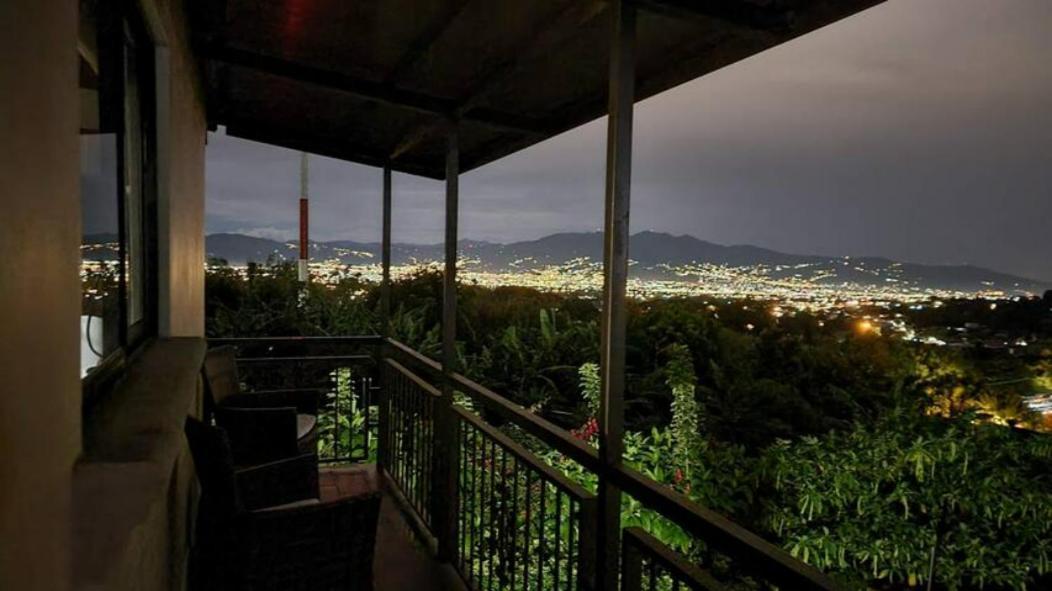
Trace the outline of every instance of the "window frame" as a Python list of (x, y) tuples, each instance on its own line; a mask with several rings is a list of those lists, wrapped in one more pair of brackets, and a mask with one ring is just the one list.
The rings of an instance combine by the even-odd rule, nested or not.
[[(120, 348), (124, 348), (129, 354), (140, 348), (148, 338), (156, 335), (158, 299), (157, 283), (157, 161), (156, 90), (155, 47), (141, 16), (136, 11), (128, 9), (120, 18), (120, 68), (121, 76), (119, 108), (121, 112), (117, 156), (119, 185), (117, 198), (120, 223), (119, 261)], [(141, 282), (142, 318), (132, 322), (130, 315), (132, 291), (128, 285), (131, 273), (128, 267), (131, 260), (129, 246), (127, 193), (124, 188), (128, 174), (126, 110), (127, 97), (124, 91), (128, 87), (125, 67), (130, 51), (135, 51), (135, 57), (139, 113), (139, 214)]]
[[(83, 399), (89, 400), (108, 389), (122, 374), (127, 361), (158, 333), (159, 299), (158, 262), (158, 162), (156, 45), (137, 6), (131, 1), (104, 2), (99, 2), (95, 25), (100, 65), (99, 102), (99, 117), (116, 131), (116, 190), (118, 251), (117, 256), (117, 344), (81, 379)], [(129, 131), (138, 134), (138, 186), (133, 195), (138, 197), (139, 221), (135, 228), (130, 228), (127, 186), (131, 164), (127, 149)], [(138, 130), (128, 130), (126, 90), (129, 86), (128, 59), (133, 59), (138, 109)], [(141, 286), (137, 294), (130, 288), (132, 256), (136, 257)], [(131, 322), (131, 297), (141, 298), (142, 317)], [(131, 231), (138, 231), (138, 254), (130, 251)], [(102, 77), (103, 68), (110, 70), (114, 75)]]

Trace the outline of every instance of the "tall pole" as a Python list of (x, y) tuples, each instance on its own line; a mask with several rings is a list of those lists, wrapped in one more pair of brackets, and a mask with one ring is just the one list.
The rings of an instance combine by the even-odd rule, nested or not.
[(390, 166), (384, 166), (383, 173), (382, 218), (382, 247), (381, 257), (382, 271), (381, 294), (381, 333), (384, 338), (390, 337), (390, 290), (391, 240), (392, 183), (392, 172)]
[(307, 152), (302, 152), (300, 167), (299, 240), (298, 280), (305, 284), (309, 279), (308, 261), (309, 257), (309, 239), (308, 216), (309, 212), (308, 191), (308, 156)]
[(457, 124), (453, 122), (449, 131), (446, 162), (445, 227), (444, 245), (445, 249), (445, 266), (443, 278), (442, 324), (442, 398), (436, 406), (436, 476), (433, 512), (439, 546), (439, 559), (450, 561), (455, 557), (456, 545), (456, 522), (457, 508), (451, 504), (456, 500), (457, 440), (455, 433), (456, 426), (452, 408), (453, 392), (453, 374), (458, 370), (455, 345), (457, 304), (456, 293), (456, 274), (458, 227), (459, 173), (459, 149)]
[[(601, 392), (599, 426), (599, 456), (605, 468), (613, 468), (621, 466), (623, 450), (626, 326), (626, 304), (628, 264), (630, 191), (635, 65), (635, 9), (629, 0), (614, 0), (611, 4), (611, 27), (609, 67), (608, 122), (604, 234), (604, 280), (601, 323)], [(609, 478), (609, 470), (604, 470), (599, 479), (598, 496), (597, 563), (600, 589), (616, 589), (618, 585), (621, 491)]]
[(448, 374), (455, 373), (456, 355), (455, 349), (457, 304), (456, 297), (456, 272), (458, 229), (459, 174), (459, 151), (457, 130), (455, 128), (449, 132), (446, 165), (445, 217), (443, 297), (442, 320), (442, 360), (444, 371)]
[(391, 394), (387, 388), (391, 382), (386, 379), (387, 369), (384, 359), (386, 353), (387, 339), (391, 337), (390, 304), (391, 223), (392, 211), (392, 172), (390, 166), (385, 166), (383, 170), (381, 259), (382, 274), (380, 298), (381, 332), (383, 339), (380, 346), (375, 349), (376, 364), (380, 369), (378, 376), (380, 380), (379, 421), (379, 431), (377, 461), (377, 473), (383, 475), (388, 466), (388, 435), (390, 426), (390, 412)]

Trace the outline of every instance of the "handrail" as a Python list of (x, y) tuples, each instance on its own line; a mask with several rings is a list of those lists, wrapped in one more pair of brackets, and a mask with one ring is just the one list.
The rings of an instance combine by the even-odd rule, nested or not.
[[(646, 557), (669, 572), (670, 576), (688, 579), (684, 584), (690, 588), (706, 591), (727, 591), (726, 587), (717, 581), (707, 572), (688, 562), (655, 537), (639, 527), (628, 527), (623, 530), (623, 547), (624, 559), (623, 588), (629, 591), (642, 590), (641, 579), (642, 572), (631, 570), (640, 566), (638, 560), (644, 558), (640, 550), (646, 550)], [(631, 564), (634, 557), (637, 561), (635, 565)], [(628, 556), (634, 552), (636, 556)]]
[(404, 355), (414, 362), (422, 366), (429, 371), (435, 374), (442, 374), (442, 367), (440, 363), (422, 354), (403, 343), (392, 338), (386, 338), (383, 342), (392, 347), (400, 354)]
[(794, 558), (787, 552), (716, 512), (701, 506), (682, 494), (649, 478), (628, 466), (620, 466), (608, 471), (614, 483), (643, 504), (735, 559), (743, 561), (776, 583), (795, 589), (801, 588), (829, 590), (836, 590), (840, 587), (830, 578), (811, 566)]
[(819, 589), (838, 589), (837, 584), (816, 569), (792, 557), (788, 553), (721, 515), (696, 503), (684, 495), (643, 475), (627, 466), (609, 468), (601, 464), (595, 450), (559, 427), (458, 374), (454, 374), (454, 382), (472, 396), (539, 439), (579, 464), (584, 468), (597, 474), (606, 474), (628, 494), (634, 497), (649, 508), (683, 527), (699, 538), (763, 571), (774, 580), (794, 586), (801, 585)]
[(278, 343), (291, 342), (315, 344), (345, 344), (349, 343), (378, 344), (385, 340), (379, 335), (346, 335), (342, 336), (272, 336), (250, 337), (230, 337), (208, 338), (209, 343), (221, 344), (262, 343)]
[(510, 401), (460, 374), (454, 374), (453, 379), (456, 386), (474, 400), (483, 404), (488, 408), (521, 428), (525, 431), (566, 456), (588, 470), (597, 472), (603, 469), (596, 450), (568, 432), (525, 408)]
[[(460, 374), (452, 374), (453, 385), (458, 390), (593, 473), (607, 477), (624, 492), (715, 548), (747, 564), (759, 574), (790, 588), (806, 588), (832, 591), (840, 588), (833, 580), (816, 569), (790, 556), (787, 552), (720, 514), (699, 505), (684, 495), (645, 476), (628, 466), (607, 466), (600, 461), (596, 450), (579, 440), (567, 431)], [(212, 344), (275, 343), (292, 342), (318, 344), (358, 343), (386, 345), (435, 379), (443, 379), (442, 365), (394, 339), (366, 335), (337, 337), (246, 337), (209, 339)], [(474, 427), (482, 430), (515, 455), (526, 453), (520, 446), (480, 419), (462, 409), (454, 408), (455, 413)], [(409, 379), (430, 396), (438, 397), (442, 394), (437, 387), (389, 356), (385, 356), (385, 363)], [(544, 464), (545, 474), (564, 487), (571, 487), (578, 496), (584, 489)], [(368, 355), (315, 356), (324, 360), (365, 359)], [(248, 358), (241, 361), (253, 361), (258, 358)], [(287, 358), (266, 358), (273, 361)]]
[[(602, 468), (596, 450), (586, 444), (565, 430), (521, 406), (516, 404), (461, 374), (453, 374), (453, 381), (457, 389), (519, 427), (588, 470), (597, 471)], [(441, 364), (421, 355), (404, 344), (389, 338), (387, 342), (398, 351), (438, 375), (442, 373)]]
[[(381, 431), (378, 436), (380, 442), (386, 442), (387, 449), (381, 449), (380, 459), (384, 468), (408, 502), (407, 506), (420, 522), (430, 527), (434, 527), (432, 511), (431, 476), (433, 469), (433, 461), (439, 456), (434, 444), (433, 411), (436, 401), (441, 398), (442, 392), (390, 357), (384, 359), (384, 382), (386, 390), (380, 411)], [(389, 429), (393, 423), (401, 426), (399, 433)]]
[(303, 362), (327, 362), (350, 361), (374, 361), (374, 356), (366, 354), (356, 354), (358, 355), (302, 356), (260, 357), (237, 357), (238, 363), (280, 363)]
[[(626, 465), (609, 467), (600, 462), (596, 451), (576, 438), (572, 434), (460, 374), (453, 374), (452, 378), (455, 386), (477, 401), (595, 474), (607, 476), (626, 493), (635, 498), (645, 506), (675, 523), (720, 551), (746, 563), (773, 582), (795, 589), (801, 588), (834, 591), (840, 588), (833, 580), (813, 567), (794, 558), (787, 552), (720, 514), (701, 506), (684, 495), (647, 477)], [(441, 365), (393, 339), (387, 339), (388, 345), (436, 374), (442, 374)]]
[(384, 362), (399, 373), (404, 377), (410, 380), (422, 390), (431, 396), (437, 398), (441, 397), (441, 392), (432, 385), (425, 381), (413, 372), (402, 365), (393, 359), (387, 358)]
[(539, 472), (553, 484), (566, 493), (579, 499), (592, 499), (595, 495), (550, 466), (503, 433), (486, 423), (480, 418), (462, 407), (454, 406), (453, 411), (459, 418), (492, 439), (505, 450), (535, 470)]
[[(369, 458), (372, 422), (369, 411), (373, 396), (380, 389), (371, 377), (379, 363), (375, 354), (382, 339), (375, 335), (350, 335), (352, 336), (224, 337), (207, 339), (210, 346), (231, 346), (236, 350), (235, 357), (242, 372), (240, 377), (250, 391), (281, 389), (309, 389), (319, 392), (317, 415), (319, 460), (323, 462), (349, 462), (364, 461)], [(361, 413), (362, 422), (346, 421), (355, 413)], [(353, 373), (337, 374), (335, 370), (349, 370)]]

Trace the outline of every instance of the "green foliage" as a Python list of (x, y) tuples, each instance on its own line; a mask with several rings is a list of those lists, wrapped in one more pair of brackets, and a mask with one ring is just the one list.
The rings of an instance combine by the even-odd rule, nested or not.
[(375, 333), (377, 329), (373, 303), (368, 291), (355, 280), (347, 280), (334, 286), (310, 284), (305, 298), (300, 296), (302, 285), (297, 281), (295, 269), (290, 263), (265, 268), (251, 265), (243, 278), (235, 270), (227, 268), (214, 269), (206, 275), (206, 313), (208, 320), (206, 328), (208, 336), (313, 336)]
[[(819, 321), (806, 314), (776, 319), (760, 301), (712, 302), (699, 297), (630, 303), (628, 309), (625, 462), (653, 479), (785, 546), (796, 556), (856, 586), (889, 589), (923, 585), (932, 576), (938, 589), (1049, 589), (1052, 510), (1052, 445), (1047, 437), (989, 424), (1036, 426), (1016, 390), (992, 388), (988, 375), (1021, 375), (1026, 386), (1039, 389), (1052, 375), (1052, 354), (1029, 360), (978, 359), (973, 353), (919, 346), (880, 336), (859, 337), (842, 320)], [(598, 310), (595, 300), (513, 287), (492, 289), (463, 285), (458, 286), (458, 365), (466, 375), (591, 441), (599, 405)], [(209, 270), (206, 295), (209, 336), (362, 334), (377, 331), (378, 292), (352, 279), (333, 285), (311, 285), (303, 298), (292, 266), (251, 267), (244, 278), (226, 267)], [(392, 284), (392, 335), (426, 355), (439, 356), (442, 274), (425, 270)], [(624, 525), (640, 525), (684, 555), (718, 573), (733, 573), (733, 568), (686, 532), (625, 496), (622, 511)], [(365, 414), (352, 393), (353, 375), (340, 373), (327, 403), (341, 408), (339, 426), (333, 414), (320, 425), (323, 454), (365, 445), (351, 433), (360, 433)], [(508, 531), (517, 531), (524, 515), (503, 522), (481, 521), (473, 539), (479, 557), (506, 552), (488, 565), (510, 563)], [(501, 428), (555, 468), (594, 492), (597, 477), (507, 424)], [(1004, 313), (1003, 323), (1018, 324), (1038, 313), (1033, 301)], [(471, 469), (506, 486), (493, 464), (479, 463)], [(506, 495), (521, 485), (514, 482), (496, 496), (498, 509), (511, 502)], [(961, 304), (968, 314), (980, 314), (980, 304)], [(499, 583), (507, 574), (499, 569), (486, 573)], [(948, 322), (944, 308), (927, 321)], [(457, 392), (456, 404), (470, 407), (470, 399)], [(545, 521), (535, 535), (557, 527)]]
[(580, 388), (589, 417), (598, 417), (600, 408), (601, 384), (599, 373), (599, 365), (595, 363), (584, 363), (578, 369)]
[(1052, 351), (1042, 355), (1042, 357), (1035, 363), (1033, 371), (1034, 375), (1034, 386), (1039, 390), (1043, 392), (1052, 392)]
[[(919, 584), (932, 577), (941, 588), (954, 589), (988, 587), (1026, 589), (1052, 568), (1052, 445), (1047, 438), (1025, 435), (1011, 429), (975, 423), (972, 416), (948, 420), (900, 415), (877, 424), (819, 438), (807, 437), (793, 443), (782, 442), (767, 451), (762, 472), (773, 493), (763, 498), (764, 522), (793, 555), (824, 570), (837, 573), (860, 584)], [(930, 569), (932, 552), (935, 556), (934, 569)]]
[[(318, 421), (318, 454), (320, 459), (324, 460), (350, 456), (357, 457), (364, 457), (366, 462), (375, 462), (377, 455), (377, 439), (375, 430), (378, 420), (376, 408), (363, 408), (360, 394), (366, 385), (361, 378), (356, 378), (351, 368), (339, 368), (331, 371), (336, 386), (333, 390), (326, 392), (324, 403), (328, 410), (319, 414)], [(370, 418), (371, 431), (366, 442), (366, 425), (367, 413), (374, 414)]]
[(790, 439), (849, 427), (854, 421), (875, 419), (893, 405), (891, 393), (910, 371), (908, 350), (891, 340), (846, 338), (831, 327), (821, 328), (812, 318), (802, 317), (784, 325), (775, 323), (765, 306), (754, 303), (714, 304), (695, 298), (649, 301), (630, 310), (628, 334), (629, 350), (628, 424), (641, 429), (670, 423), (671, 397), (662, 368), (663, 356), (671, 344), (688, 347), (692, 358), (708, 434), (718, 440), (740, 444), (756, 452), (780, 438)]
[[(680, 344), (674, 344), (667, 348), (669, 360), (665, 370), (667, 375), (666, 381), (673, 395), (672, 408), (671, 432), (673, 440), (673, 457), (679, 469), (689, 476), (699, 455), (701, 440), (699, 430), (701, 423), (700, 410), (696, 399), (695, 376), (692, 359), (688, 348)], [(683, 478), (682, 472), (679, 478)]]
[(465, 427), (459, 472), (460, 510), (461, 519), (458, 526), (459, 545), (464, 566), (479, 589), (498, 588), (522, 588), (524, 579), (542, 589), (575, 589), (576, 581), (575, 541), (580, 539), (572, 498), (529, 466), (502, 452), (489, 438), (473, 428)]

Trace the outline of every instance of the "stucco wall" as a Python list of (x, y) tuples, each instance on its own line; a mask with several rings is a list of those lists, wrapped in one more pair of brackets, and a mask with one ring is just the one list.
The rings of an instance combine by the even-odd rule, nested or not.
[(201, 416), (201, 390), (200, 369), (207, 347), (201, 338), (158, 339), (145, 347), (114, 391), (95, 405), (84, 425), (84, 451), (74, 476), (73, 563), (74, 590), (81, 591), (180, 591), (186, 583), (190, 535), (196, 503), (196, 482), (183, 428), (186, 415)]
[[(0, 168), (0, 334), (0, 589), (70, 589), (71, 580), (71, 537), (74, 466), (81, 451), (81, 393), (79, 363), (80, 280), (79, 275), (81, 229), (79, 188), (78, 3), (74, 0), (2, 0), (0, 8)], [(160, 330), (163, 335), (199, 335), (203, 333), (204, 109), (182, 19), (181, 2), (143, 0), (144, 12), (154, 31), (160, 30), (158, 66), (166, 71), (159, 100), (160, 146)], [(186, 498), (192, 483), (189, 478), (177, 477), (174, 492), (163, 482), (157, 496), (173, 495), (181, 502), (165, 504), (155, 530), (174, 549), (168, 559), (177, 566), (185, 557)], [(178, 587), (182, 569), (174, 565), (165, 578)], [(170, 475), (187, 473), (179, 462), (167, 468)], [(106, 486), (122, 486), (106, 478)]]
[(72, 0), (5, 0), (0, 5), (0, 131), (0, 319), (0, 585), (0, 589), (66, 589), (69, 578), (69, 534), (72, 468), (80, 449), (79, 324), (80, 307), (79, 262), (80, 224), (78, 138), (77, 3)]
[(204, 167), (206, 123), (202, 90), (189, 47), (184, 15), (179, 2), (157, 2), (154, 9), (165, 31), (167, 47), (159, 51), (159, 100), (160, 168), (159, 172), (160, 248), (160, 310), (159, 329), (162, 336), (202, 336), (204, 332)]

